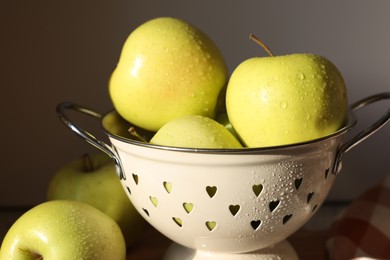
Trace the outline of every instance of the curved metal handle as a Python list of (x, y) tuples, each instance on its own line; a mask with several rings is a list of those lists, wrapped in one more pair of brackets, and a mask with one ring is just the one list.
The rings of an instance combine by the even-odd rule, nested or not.
[[(333, 172), (335, 175), (338, 171), (339, 165), (341, 161), (343, 154), (347, 152), (363, 141), (369, 137), (385, 125), (390, 119), (390, 107), (381, 118), (380, 118), (366, 129), (361, 131), (355, 136), (346, 142), (339, 148), (333, 168)], [(367, 97), (356, 102), (350, 105), (350, 109), (353, 111), (356, 111), (365, 107), (370, 104), (386, 99), (390, 99), (390, 92), (384, 92), (386, 93), (381, 93)]]
[(62, 122), (71, 130), (84, 140), (105, 153), (114, 160), (118, 176), (121, 179), (126, 179), (124, 174), (122, 165), (120, 160), (115, 150), (109, 145), (104, 142), (99, 140), (94, 136), (88, 132), (81, 128), (77, 126), (69, 120), (65, 113), (65, 110), (73, 110), (96, 118), (100, 120), (102, 117), (102, 115), (88, 108), (69, 102), (62, 102), (57, 105), (56, 110), (57, 115)]

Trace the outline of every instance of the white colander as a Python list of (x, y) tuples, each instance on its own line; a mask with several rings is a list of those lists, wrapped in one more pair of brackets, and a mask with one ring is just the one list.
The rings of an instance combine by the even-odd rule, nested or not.
[[(204, 149), (178, 148), (154, 145), (137, 141), (125, 134), (130, 125), (118, 116), (115, 111), (102, 116), (92, 110), (67, 102), (58, 105), (57, 110), (60, 119), (77, 134), (93, 145), (105, 152), (115, 160), (121, 182), (130, 199), (137, 210), (149, 223), (175, 243), (167, 250), (166, 259), (274, 259), (282, 258), (289, 259), (297, 258), (296, 251), (284, 240), (307, 222), (325, 200), (340, 169), (342, 155), (384, 125), (390, 119), (390, 110), (371, 126), (345, 143), (345, 134), (353, 127), (356, 122), (353, 112), (373, 102), (390, 98), (390, 92), (372, 96), (351, 105), (347, 125), (331, 136), (299, 144), (267, 148), (221, 149)], [(72, 109), (101, 119), (104, 132), (108, 135), (111, 145), (104, 143), (69, 121), (64, 113), (64, 109)]]

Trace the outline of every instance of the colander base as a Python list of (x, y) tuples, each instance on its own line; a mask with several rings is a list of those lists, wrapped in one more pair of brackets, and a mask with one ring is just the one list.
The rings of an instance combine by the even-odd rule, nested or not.
[(172, 243), (169, 247), (165, 253), (163, 260), (218, 260), (222, 259), (227, 260), (255, 260), (298, 260), (299, 258), (295, 250), (291, 244), (286, 240), (284, 240), (276, 244), (266, 248), (252, 252), (238, 254), (226, 253), (214, 252), (198, 250), (193, 249), (182, 246), (176, 243)]

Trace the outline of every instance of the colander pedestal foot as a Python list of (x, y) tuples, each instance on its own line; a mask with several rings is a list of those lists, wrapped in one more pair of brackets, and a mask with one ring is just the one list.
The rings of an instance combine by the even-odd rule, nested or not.
[(295, 250), (292, 246), (287, 240), (284, 240), (272, 246), (255, 251), (246, 253), (241, 253), (237, 254), (231, 253), (214, 252), (198, 250), (193, 249), (185, 247), (175, 243), (172, 243), (166, 252), (164, 256), (163, 260), (222, 260), (220, 259), (229, 260), (252, 260), (256, 259), (261, 260), (300, 260)]

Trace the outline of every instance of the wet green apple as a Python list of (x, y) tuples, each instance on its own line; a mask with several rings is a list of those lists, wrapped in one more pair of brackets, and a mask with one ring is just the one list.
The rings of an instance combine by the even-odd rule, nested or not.
[(250, 147), (262, 147), (283, 145), (302, 142), (326, 136), (336, 131), (345, 124), (348, 106), (346, 86), (343, 78), (337, 67), (329, 60), (322, 56), (311, 54), (291, 54), (290, 55), (263, 57), (256, 57), (248, 59), (239, 64), (233, 72), (229, 81), (226, 94), (226, 106), (229, 119), (244, 145)]
[(190, 115), (175, 119), (169, 122), (162, 127), (160, 129), (153, 137), (149, 143), (176, 147), (201, 148), (242, 148), (242, 146), (238, 140), (234, 137), (232, 133), (221, 124), (210, 118), (197, 115)]
[(48, 200), (75, 200), (84, 202), (98, 209), (116, 221), (120, 227), (125, 238), (127, 246), (130, 246), (138, 239), (143, 226), (143, 220), (130, 201), (125, 192), (116, 173), (115, 165), (112, 159), (103, 153), (90, 154), (92, 155), (87, 154), (64, 165), (56, 172), (50, 181), (48, 187), (47, 196)]
[(214, 118), (219, 102), (219, 98), (227, 82), (227, 69), (222, 54), (213, 41), (202, 31), (183, 20), (167, 17), (160, 17), (148, 21), (136, 28), (129, 36), (125, 42), (117, 66), (113, 72), (109, 82), (109, 93), (114, 107), (123, 118), (135, 125), (151, 131), (157, 131), (161, 126), (174, 119), (185, 115), (196, 114)]
[(230, 121), (226, 112), (222, 112), (217, 114), (216, 121), (223, 125), (226, 129), (230, 131), (236, 138), (239, 138), (233, 126)]
[(123, 260), (126, 258), (126, 248), (124, 238), (120, 229), (116, 222), (100, 211), (86, 203), (75, 201), (58, 200), (43, 203), (38, 205), (24, 213), (11, 227), (7, 233), (2, 243), (0, 250), (0, 260), (23, 259), (45, 259), (68, 260), (68, 259)]

